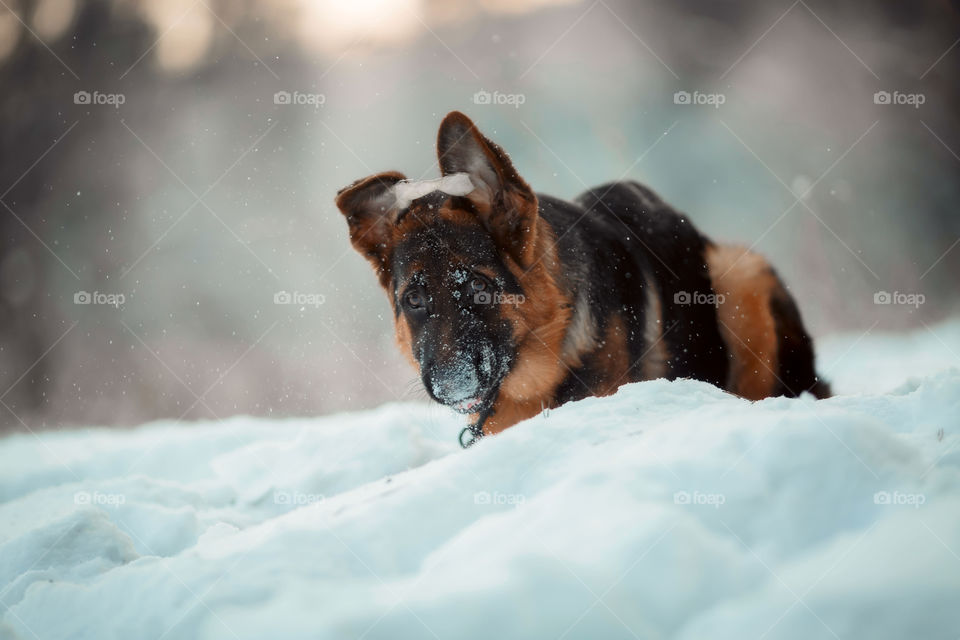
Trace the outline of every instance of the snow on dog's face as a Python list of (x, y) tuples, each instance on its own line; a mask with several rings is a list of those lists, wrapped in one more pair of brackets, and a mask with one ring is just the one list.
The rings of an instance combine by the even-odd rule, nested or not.
[[(486, 408), (494, 401), (497, 389), (513, 358), (513, 332), (510, 322), (497, 307), (524, 299), (522, 290), (514, 277), (503, 265), (490, 235), (479, 225), (462, 224), (440, 217), (431, 223), (412, 230), (403, 237), (395, 248), (393, 290), (398, 335), (401, 345), (415, 360), (428, 393), (436, 400), (464, 413), (475, 413)], [(444, 207), (438, 201), (445, 196), (425, 199), (437, 202), (434, 206)]]
[(442, 179), (412, 182), (396, 171), (378, 174), (357, 182), (338, 193), (337, 205), (347, 219), (352, 245), (372, 263), (383, 287), (388, 291), (395, 309), (396, 331), (401, 348), (417, 367), (430, 397), (463, 413), (479, 414), (490, 409), (517, 359), (518, 348), (537, 321), (528, 314), (543, 314), (543, 304), (529, 305), (531, 288), (542, 284), (547, 268), (539, 264), (542, 250), (538, 250), (537, 199), (499, 147), (484, 137), (462, 113), (452, 112), (442, 122), (437, 142)]

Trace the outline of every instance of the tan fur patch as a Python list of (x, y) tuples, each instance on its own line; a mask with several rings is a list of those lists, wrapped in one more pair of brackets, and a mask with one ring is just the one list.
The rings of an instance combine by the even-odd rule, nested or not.
[(644, 335), (646, 350), (641, 359), (641, 369), (642, 379), (649, 380), (661, 378), (666, 375), (667, 365), (670, 355), (663, 337), (664, 333), (662, 308), (659, 293), (652, 278), (648, 276), (645, 279), (646, 299)]
[(617, 389), (630, 368), (630, 364), (626, 338), (626, 327), (623, 318), (620, 314), (614, 314), (610, 318), (600, 349), (596, 352), (597, 366), (605, 372), (605, 383), (598, 388), (590, 390), (596, 395), (601, 396), (613, 394)]
[(395, 318), (395, 331), (397, 344), (401, 352), (419, 373), (419, 363), (413, 355), (412, 348), (412, 337), (410, 328), (404, 315), (401, 314)]
[(484, 435), (493, 435), (524, 420), (535, 416), (545, 409), (550, 409), (550, 405), (537, 400), (528, 400), (520, 402), (502, 398), (495, 403), (493, 411), (484, 423), (483, 428)]
[(557, 275), (560, 265), (556, 256), (555, 239), (548, 225), (538, 225), (536, 246), (538, 259), (529, 270), (525, 270), (512, 260), (506, 258), (505, 263), (525, 291), (533, 292), (520, 304), (503, 306), (504, 315), (513, 325), (517, 349), (515, 366), (503, 381), (500, 392), (502, 398), (520, 402), (549, 400), (567, 372), (567, 365), (562, 360), (563, 345), (572, 312), (571, 302), (559, 287)]
[(770, 307), (770, 298), (777, 281), (769, 265), (763, 257), (742, 247), (712, 245), (705, 252), (714, 292), (725, 297), (717, 310), (720, 332), (731, 358), (727, 384), (727, 390), (750, 400), (758, 400), (772, 395), (776, 382), (775, 372), (778, 368), (777, 337), (774, 319)]

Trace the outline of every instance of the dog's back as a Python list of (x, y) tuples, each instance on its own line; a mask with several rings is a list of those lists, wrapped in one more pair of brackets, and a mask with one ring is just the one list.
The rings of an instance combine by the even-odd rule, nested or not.
[(600, 386), (609, 374), (625, 376), (623, 382), (661, 377), (702, 379), (753, 401), (773, 395), (795, 396), (808, 390), (818, 397), (829, 396), (829, 388), (815, 375), (812, 343), (805, 331), (796, 305), (772, 267), (762, 257), (743, 248), (715, 244), (700, 233), (693, 224), (641, 184), (631, 181), (604, 184), (575, 198), (576, 208), (540, 195), (543, 218), (553, 226), (576, 300), (590, 306), (576, 309), (573, 322), (591, 326), (593, 335), (606, 336), (612, 323), (623, 322), (629, 362), (626, 373), (607, 371), (616, 365), (606, 358), (589, 358), (569, 376), (559, 402), (585, 395), (583, 387)]

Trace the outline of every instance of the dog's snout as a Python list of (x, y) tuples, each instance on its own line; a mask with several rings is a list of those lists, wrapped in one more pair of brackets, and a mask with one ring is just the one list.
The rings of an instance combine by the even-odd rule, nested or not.
[(423, 367), (422, 374), (424, 384), (432, 396), (439, 401), (445, 403), (450, 403), (477, 396), (480, 388), (480, 382), (471, 358), (463, 357), (458, 357), (449, 362), (434, 362)]

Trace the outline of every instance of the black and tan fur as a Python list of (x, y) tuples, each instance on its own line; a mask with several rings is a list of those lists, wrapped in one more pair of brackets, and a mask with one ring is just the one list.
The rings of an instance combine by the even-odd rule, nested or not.
[[(399, 347), (418, 369), (430, 396), (470, 414), (485, 434), (494, 434), (547, 408), (592, 395), (612, 394), (623, 383), (658, 378), (692, 378), (704, 380), (750, 400), (809, 391), (821, 399), (830, 389), (815, 374), (813, 349), (794, 301), (770, 265), (762, 257), (743, 248), (715, 244), (645, 186), (628, 180), (599, 186), (568, 202), (532, 192), (501, 148), (483, 136), (465, 115), (453, 111), (442, 121), (437, 141), (442, 174), (467, 173), (475, 190), (462, 197), (435, 191), (400, 208), (393, 189), (405, 176), (391, 171), (366, 178), (338, 192), (337, 205), (347, 218), (352, 245), (371, 262), (394, 307)], [(490, 305), (482, 292), (500, 301)]]

